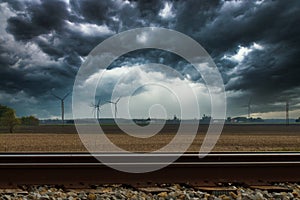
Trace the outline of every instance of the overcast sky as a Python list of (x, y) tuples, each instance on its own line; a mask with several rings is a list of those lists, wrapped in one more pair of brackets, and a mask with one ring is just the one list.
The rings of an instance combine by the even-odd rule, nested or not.
[[(51, 95), (51, 91), (62, 96), (72, 89), (77, 72), (91, 50), (104, 40), (118, 33), (135, 28), (149, 27), (164, 27), (184, 33), (200, 43), (210, 55), (221, 73), (225, 86), (227, 98), (227, 116), (247, 116), (247, 103), (251, 97), (252, 117), (285, 118), (285, 101), (289, 98), (291, 117), (295, 118), (300, 116), (300, 4), (300, 0), (280, 1), (217, 1), (211, 0), (201, 1), (131, 1), (67, 0), (26, 0), (20, 1), (0, 0), (0, 103), (15, 108), (18, 116), (34, 115), (40, 118), (58, 118), (60, 114), (60, 103)], [(96, 100), (100, 97), (102, 106), (101, 117), (112, 117), (110, 104), (106, 103), (110, 98), (115, 85), (118, 88), (115, 95), (124, 102), (129, 99), (133, 117), (144, 118), (148, 116), (170, 118), (175, 114), (181, 116), (176, 99), (173, 94), (162, 87), (150, 85), (141, 88), (133, 95), (127, 92), (134, 83), (154, 82), (173, 85), (189, 84), (194, 88), (200, 101), (200, 109), (201, 115), (210, 111), (209, 96), (201, 77), (190, 64), (179, 56), (160, 50), (139, 50), (122, 56), (110, 66), (97, 90)], [(164, 64), (176, 70), (180, 74), (173, 74), (161, 67), (151, 67), (149, 63)], [(66, 101), (66, 118), (72, 118), (71, 96)], [(100, 72), (96, 72), (90, 76), (88, 84), (96, 84)], [(126, 117), (120, 105), (118, 117)], [(166, 113), (163, 113), (158, 104), (165, 105)], [(194, 118), (195, 114), (191, 111), (185, 118)], [(95, 99), (85, 103), (88, 107)], [(90, 107), (90, 116), (94, 116)]]

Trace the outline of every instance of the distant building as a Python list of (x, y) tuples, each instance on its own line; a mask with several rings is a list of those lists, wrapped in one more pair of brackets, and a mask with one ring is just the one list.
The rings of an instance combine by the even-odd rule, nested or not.
[(231, 121), (231, 122), (236, 123), (244, 123), (248, 121), (249, 120), (245, 117), (234, 117), (236, 118), (232, 118)]
[(150, 117), (146, 119), (133, 119), (133, 120), (137, 125), (144, 126), (149, 125), (151, 121), (151, 118)]
[(39, 120), (39, 124), (44, 125), (53, 125), (62, 124), (62, 120), (58, 119), (42, 119), (44, 120)]
[(200, 119), (200, 123), (205, 123), (209, 124), (211, 122), (212, 118), (211, 116), (208, 116), (204, 114), (202, 118)]
[(180, 124), (181, 122), (182, 121), (178, 118), (176, 117), (178, 116), (174, 115), (173, 119), (166, 120), (166, 124)]
[(236, 123), (256, 123), (263, 122), (265, 121), (261, 118), (260, 117), (256, 118), (238, 117), (234, 117), (236, 118), (227, 118), (227, 122)]

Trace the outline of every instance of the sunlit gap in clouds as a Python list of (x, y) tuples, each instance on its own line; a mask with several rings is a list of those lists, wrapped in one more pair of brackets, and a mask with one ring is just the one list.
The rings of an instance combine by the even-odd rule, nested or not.
[[(169, 119), (175, 116), (184, 119), (193, 119), (198, 118), (197, 109), (188, 106), (192, 98), (188, 95), (184, 95), (186, 85), (192, 89), (198, 100), (199, 104), (200, 114), (210, 115), (210, 96), (204, 82), (201, 79), (201, 75), (195, 70), (185, 70), (194, 68), (188, 63), (179, 57), (170, 53), (158, 50), (145, 50), (132, 52), (116, 60), (105, 70), (100, 70), (92, 73), (81, 88), (84, 94), (84, 87), (97, 86), (95, 101), (101, 100), (101, 118), (108, 118), (113, 117), (113, 106), (107, 101), (114, 101), (120, 98), (118, 105), (118, 117), (123, 118), (137, 118), (141, 119), (154, 118)], [(90, 102), (83, 103), (82, 114), (87, 109)], [(185, 98), (179, 102), (179, 101), (175, 93), (179, 93)], [(188, 108), (183, 117), (180, 111), (181, 107)], [(174, 63), (174, 55), (178, 61)], [(146, 51), (148, 56), (143, 55)], [(89, 116), (81, 116), (84, 117), (91, 117)]]

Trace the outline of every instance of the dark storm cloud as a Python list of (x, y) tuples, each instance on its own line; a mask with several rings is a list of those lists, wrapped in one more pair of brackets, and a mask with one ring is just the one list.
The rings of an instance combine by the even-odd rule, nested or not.
[[(249, 96), (253, 96), (258, 111), (260, 105), (262, 109), (276, 110), (274, 106), (267, 107), (263, 104), (279, 101), (284, 101), (283, 97), (297, 98), (296, 89), (300, 87), (299, 75), (300, 69), (298, 65), (300, 61), (300, 28), (298, 24), (300, 20), (300, 4), (299, 0), (283, 1), (230, 1), (205, 0), (201, 1), (168, 1), (172, 6), (173, 17), (167, 18), (162, 18), (159, 13), (165, 6), (166, 1), (125, 1), (71, 0), (69, 4), (65, 1), (53, 0), (42, 0), (40, 1), (4, 1), (15, 15), (8, 17), (5, 29), (7, 33), (12, 35), (15, 41), (23, 45), (34, 44), (53, 62), (33, 63), (31, 67), (27, 67), (31, 58), (25, 53), (15, 53), (14, 48), (8, 48), (9, 44), (0, 46), (0, 59), (1, 69), (0, 90), (11, 94), (21, 90), (37, 98), (46, 98), (48, 95), (41, 95), (54, 88), (63, 93), (67, 88), (71, 88), (77, 71), (84, 58), (95, 46), (108, 37), (116, 33), (134, 28), (153, 26), (169, 28), (185, 33), (197, 41), (210, 53), (222, 74), (228, 92), (240, 92), (240, 94), (229, 99), (229, 105), (244, 105)], [(160, 51), (146, 51), (144, 52), (134, 52), (122, 57), (115, 62), (113, 67), (154, 62), (169, 65), (185, 74), (190, 74), (192, 81), (199, 81), (201, 78), (188, 63), (179, 57)], [(264, 48), (260, 50), (254, 49), (239, 62), (228, 59), (239, 51), (239, 46), (249, 48), (255, 43), (260, 45)], [(92, 32), (85, 32), (89, 25), (95, 25), (99, 27), (108, 27), (110, 32), (99, 34)], [(34, 50), (27, 54), (34, 54)], [(297, 104), (296, 100), (292, 103)]]
[[(201, 77), (199, 73), (190, 63), (180, 56), (176, 54), (169, 52), (161, 50), (153, 49), (145, 49), (143, 50), (138, 50), (130, 52), (120, 57), (111, 64), (107, 69), (111, 69), (116, 67), (127, 66), (129, 67), (133, 65), (140, 65), (153, 63), (157, 63), (171, 67), (181, 74), (183, 77), (189, 75), (190, 79), (193, 81), (202, 81)], [(175, 75), (173, 74), (167, 74), (163, 73), (168, 77), (172, 77)], [(154, 69), (149, 69), (152, 70)]]
[[(192, 3), (183, 6), (178, 21), (182, 23), (177, 24), (176, 28), (196, 38), (210, 53), (218, 55), (219, 53), (223, 53), (229, 50), (234, 50), (239, 45), (247, 45), (253, 41), (278, 42), (278, 39), (288, 39), (288, 36), (295, 34), (294, 26), (292, 24), (297, 22), (299, 14), (298, 15), (299, 1), (291, 1), (288, 3), (280, 1), (264, 1), (261, 5), (256, 5), (254, 1), (228, 1), (222, 2), (218, 1), (218, 3), (209, 3), (201, 5), (199, 1), (200, 6), (196, 6)], [(193, 15), (187, 16), (190, 9), (195, 10)], [(196, 9), (200, 7), (201, 9)]]
[(278, 47), (266, 47), (265, 50), (250, 53), (248, 57), (242, 62), (243, 66), (247, 68), (244, 70), (238, 71), (235, 75), (242, 77), (241, 81), (227, 88), (230, 90), (239, 90), (237, 89), (251, 90), (257, 94), (257, 96), (263, 99), (267, 98), (267, 96), (280, 95), (282, 91), (288, 90), (300, 86), (299, 79), (300, 68), (297, 66), (300, 61), (299, 52), (293, 52), (296, 50), (288, 51), (286, 49), (282, 49), (276, 45)]
[(37, 96), (44, 95), (48, 92), (54, 87), (61, 88), (68, 88), (73, 83), (73, 79), (70, 76), (70, 70), (65, 67), (57, 66), (48, 66), (47, 69), (33, 70), (13, 70), (15, 69), (3, 70), (1, 72), (1, 83), (0, 90), (5, 91), (12, 94), (18, 91), (23, 90), (28, 94), (33, 96)]
[[(78, 23), (91, 23), (102, 24), (106, 21), (99, 20), (97, 23), (93, 19), (102, 19), (102, 13), (105, 17), (105, 13), (108, 9), (107, 5), (100, 6), (102, 1), (77, 1), (79, 2), (72, 1), (70, 7), (75, 9), (71, 13), (67, 9), (67, 4), (59, 0), (57, 1), (46, 1), (46, 0), (39, 3), (31, 2), (24, 5), (26, 14), (20, 14), (15, 17), (12, 17), (8, 19), (7, 31), (13, 35), (16, 40), (20, 40), (25, 42), (30, 41), (36, 42), (42, 50), (50, 56), (58, 58), (71, 54), (76, 53), (81, 56), (86, 56), (91, 50), (97, 44), (108, 36), (87, 36), (77, 31), (78, 32), (68, 29), (66, 22), (68, 21)], [(47, 36), (46, 41), (37, 36)], [(90, 12), (86, 11), (91, 7), (93, 7)], [(77, 12), (75, 16), (74, 11), (78, 11)], [(89, 15), (87, 13), (95, 13)], [(54, 43), (56, 39), (57, 44)]]
[(66, 6), (64, 2), (60, 1), (51, 0), (51, 1), (44, 0), (39, 3), (28, 3), (26, 10), (26, 14), (22, 14), (15, 17), (8, 18), (8, 26), (7, 28), (8, 32), (12, 33), (17, 40), (28, 40), (33, 38), (41, 34), (45, 34), (52, 30), (59, 30), (64, 24), (64, 20), (68, 15), (68, 11), (66, 10)]
[(111, 20), (110, 15), (116, 12), (118, 8), (118, 4), (112, 1), (104, 1), (84, 0), (75, 0), (70, 2), (71, 6), (75, 13), (77, 13), (77, 16), (81, 16), (85, 19), (83, 20), (86, 21), (97, 24), (102, 24), (103, 22), (107, 22)]
[[(250, 90), (260, 102), (281, 101), (284, 91), (299, 87), (300, 86), (299, 77), (299, 73), (300, 71), (298, 66), (300, 55), (299, 42), (300, 28), (296, 25), (300, 18), (300, 7), (299, 2), (293, 1), (286, 4), (279, 2), (272, 6), (268, 5), (264, 8), (268, 10), (257, 11), (257, 19), (252, 21), (259, 24), (252, 23), (253, 30), (240, 36), (240, 43), (250, 46), (251, 42), (257, 42), (261, 44), (265, 47), (264, 50), (251, 52), (244, 61), (240, 65), (248, 66), (246, 70), (240, 72), (241, 78), (242, 76), (241, 82), (237, 83), (232, 89), (237, 89)], [(288, 96), (283, 97), (288, 99)]]
[[(284, 101), (288, 98), (296, 98), (291, 94), (294, 92), (285, 93), (286, 90), (294, 89), (300, 86), (299, 77), (300, 68), (298, 67), (300, 55), (299, 40), (300, 42), (300, 28), (297, 24), (300, 20), (300, 1), (294, 1), (285, 2), (281, 1), (265, 1), (259, 5), (255, 5), (255, 1), (231, 1), (232, 4), (226, 8), (223, 4), (207, 5), (207, 12), (195, 12), (198, 18), (202, 18), (202, 20), (194, 20), (188, 23), (177, 23), (178, 30), (186, 31), (191, 36), (197, 39), (208, 51), (213, 57), (222, 73), (225, 83), (231, 78), (236, 77), (240, 78), (225, 89), (230, 90), (243, 91), (254, 98), (256, 103), (263, 109), (267, 103), (280, 101)], [(255, 42), (263, 46), (264, 50), (254, 50), (246, 56), (244, 60), (239, 63), (224, 59), (224, 55), (235, 55), (239, 50), (238, 46), (249, 47)], [(194, 19), (194, 16), (190, 18), (186, 17), (187, 10), (192, 9), (192, 6), (187, 3), (180, 12), (184, 14), (179, 16), (179, 21)], [(228, 75), (227, 71), (236, 68), (243, 68), (235, 73)], [(247, 98), (241, 98), (240, 105), (245, 103)], [(274, 108), (269, 109), (274, 111)]]
[[(46, 64), (42, 66), (37, 65), (30, 68), (26, 68), (29, 59), (27, 54), (22, 54), (15, 55), (14, 52), (6, 50), (1, 46), (0, 50), (9, 54), (2, 57), (1, 61), (3, 69), (1, 72), (1, 90), (11, 93), (22, 90), (31, 95), (38, 97), (45, 94), (53, 88), (57, 88), (60, 90), (66, 90), (71, 88), (78, 68), (81, 64), (80, 56), (86, 56), (93, 47), (99, 42), (95, 42), (100, 37), (89, 37), (87, 38), (79, 33), (66, 29), (65, 21), (69, 16), (67, 9), (67, 5), (61, 1), (42, 1), (40, 3), (30, 1), (23, 4), (19, 3), (11, 2), (11, 6), (21, 13), (16, 16), (10, 17), (7, 21), (7, 31), (14, 36), (15, 40), (19, 41), (24, 44), (29, 43), (34, 43), (48, 56), (58, 63)], [(9, 67), (20, 61), (18, 68)], [(38, 36), (47, 37), (42, 38)], [(32, 56), (37, 56), (33, 54)]]

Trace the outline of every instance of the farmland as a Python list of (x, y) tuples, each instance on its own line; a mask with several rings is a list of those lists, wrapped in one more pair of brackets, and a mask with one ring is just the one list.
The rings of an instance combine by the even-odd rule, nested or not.
[[(295, 125), (286, 126), (284, 125), (225, 125), (222, 133), (213, 151), (300, 151), (300, 125)], [(58, 125), (43, 125), (35, 127), (20, 127), (16, 129), (16, 133), (10, 134), (5, 132), (4, 128), (0, 130), (0, 152), (87, 152), (76, 131), (75, 126), (71, 125), (62, 126)], [(173, 139), (178, 127), (175, 125), (167, 125), (156, 135), (146, 139), (133, 137), (123, 133), (117, 126), (102, 126), (106, 135), (114, 144), (123, 149), (136, 152), (146, 152), (158, 150), (167, 144)], [(200, 125), (197, 136), (187, 151), (198, 151), (203, 141), (207, 129), (207, 125)], [(184, 135), (182, 141), (184, 144)]]

